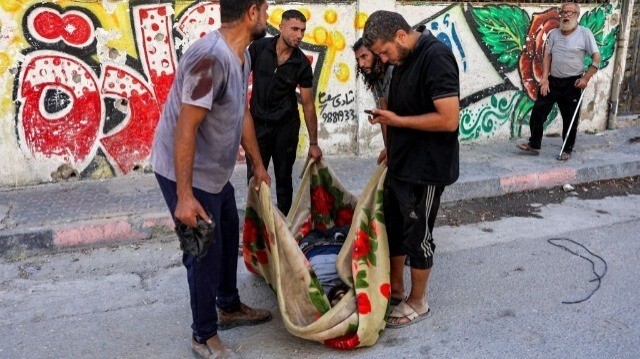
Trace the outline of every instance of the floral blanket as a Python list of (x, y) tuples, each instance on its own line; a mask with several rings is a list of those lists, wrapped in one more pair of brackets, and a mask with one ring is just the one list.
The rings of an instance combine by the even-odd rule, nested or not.
[[(337, 350), (374, 345), (384, 327), (390, 294), (389, 274), (390, 270), (388, 246), (382, 206), (382, 189), (387, 167), (381, 166), (376, 170), (358, 200), (343, 187), (324, 161), (317, 163), (312, 162), (306, 167), (301, 184), (287, 218), (273, 205), (268, 187), (263, 183), (258, 193), (254, 189), (253, 179), (249, 186), (243, 236), (243, 255), (245, 264), (250, 271), (263, 277), (277, 295), (279, 308), (287, 331), (299, 337), (320, 342)], [(298, 246), (299, 241), (313, 229), (323, 230), (335, 226), (342, 226), (351, 223), (351, 228), (336, 261), (336, 268), (341, 279), (352, 289), (332, 308), (308, 261)]]

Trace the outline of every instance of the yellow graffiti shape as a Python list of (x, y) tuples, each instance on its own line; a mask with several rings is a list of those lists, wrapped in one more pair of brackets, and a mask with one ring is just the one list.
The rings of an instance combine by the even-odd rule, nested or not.
[(305, 17), (308, 22), (311, 18), (311, 13), (309, 9), (303, 7), (298, 9)]
[(313, 29), (313, 38), (316, 44), (321, 45), (327, 45), (328, 35), (327, 30), (323, 27), (319, 26)]
[(344, 37), (339, 31), (332, 31), (331, 34), (331, 43), (333, 48), (338, 51), (342, 51), (345, 48), (346, 44)]
[(364, 29), (365, 24), (368, 18), (368, 16), (366, 13), (360, 12), (356, 14), (356, 16), (354, 22), (355, 29), (360, 30)]
[(278, 28), (281, 22), (282, 16), (284, 9), (280, 8), (275, 8), (269, 15), (269, 23)]
[(0, 75), (4, 74), (4, 73), (11, 65), (12, 61), (10, 57), (7, 54), (3, 53), (0, 52)]
[(337, 64), (336, 68), (334, 69), (336, 78), (341, 82), (343, 82), (343, 83), (348, 81), (350, 76), (350, 71), (349, 67), (346, 63), (340, 62), (342, 63)]
[(22, 4), (16, 0), (3, 0), (1, 4), (0, 5), (6, 12), (12, 13), (17, 11), (22, 8)]
[(336, 23), (338, 19), (338, 15), (336, 11), (332, 9), (328, 9), (330, 10), (325, 11), (324, 15), (324, 19), (327, 23), (331, 24), (335, 24)]

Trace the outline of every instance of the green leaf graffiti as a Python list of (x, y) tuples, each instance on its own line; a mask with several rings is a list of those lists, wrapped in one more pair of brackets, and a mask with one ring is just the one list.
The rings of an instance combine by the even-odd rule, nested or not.
[[(600, 67), (603, 68), (607, 66), (614, 53), (619, 26), (617, 26), (609, 31), (605, 36), (605, 27), (607, 16), (613, 13), (614, 9), (611, 4), (603, 4), (586, 13), (580, 18), (580, 25), (590, 29), (593, 33), (597, 43), (601, 56)], [(592, 60), (589, 55), (585, 61), (585, 66), (590, 65)]]
[(529, 123), (530, 115), (532, 109), (535, 102), (523, 91), (519, 91), (513, 96), (516, 102), (514, 110), (511, 113), (511, 137), (521, 137), (521, 132), (522, 126)]
[(519, 96), (516, 94), (510, 99), (504, 98), (498, 99), (494, 94), (491, 98), (490, 105), (484, 106), (476, 113), (466, 108), (461, 112), (460, 127), (460, 141), (469, 141), (479, 138), (481, 133), (488, 135), (492, 133), (496, 128), (507, 123), (511, 117), (515, 102)]
[(508, 72), (515, 69), (526, 42), (526, 36), (530, 19), (527, 12), (515, 6), (502, 4), (504, 5), (493, 5), (471, 8), (473, 18), (477, 24), (477, 28), (484, 42), (500, 63), (504, 64)]

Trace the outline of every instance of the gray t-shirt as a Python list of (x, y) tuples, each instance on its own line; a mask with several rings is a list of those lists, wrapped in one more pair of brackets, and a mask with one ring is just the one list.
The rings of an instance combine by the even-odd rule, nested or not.
[(389, 65), (386, 70), (383, 79), (382, 79), (375, 83), (374, 88), (374, 98), (376, 103), (376, 107), (380, 106), (379, 100), (382, 98), (388, 100), (389, 94), (389, 89), (393, 71), (393, 66)]
[(213, 31), (190, 46), (181, 59), (177, 73), (155, 134), (150, 161), (156, 173), (169, 179), (175, 181), (174, 156), (174, 133), (180, 109), (182, 104), (190, 104), (208, 109), (206, 117), (197, 130), (193, 174), (193, 187), (212, 193), (219, 193), (228, 181), (235, 166), (242, 130), (242, 125), (245, 112), (249, 75), (251, 67), (249, 55), (246, 51), (244, 67), (218, 31)]
[(563, 35), (560, 29), (558, 28), (549, 33), (545, 52), (552, 55), (550, 75), (557, 78), (564, 78), (576, 76), (581, 76), (584, 72), (584, 61), (587, 55), (591, 56), (595, 53), (599, 52), (596, 41), (593, 34), (589, 29), (582, 26), (578, 26), (575, 31), (567, 36)]

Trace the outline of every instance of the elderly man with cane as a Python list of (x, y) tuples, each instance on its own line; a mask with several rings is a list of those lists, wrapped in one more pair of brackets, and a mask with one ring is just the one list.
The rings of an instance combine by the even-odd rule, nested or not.
[[(567, 161), (571, 156), (577, 132), (579, 112), (583, 92), (591, 78), (599, 68), (600, 54), (593, 33), (587, 28), (577, 25), (581, 9), (577, 3), (569, 2), (562, 4), (560, 14), (560, 24), (558, 28), (549, 33), (543, 60), (543, 77), (540, 83), (539, 94), (532, 111), (530, 122), (530, 129), (531, 135), (528, 142), (518, 144), (517, 148), (537, 156), (540, 152), (544, 124), (555, 102), (558, 106), (563, 120), (563, 146), (557, 159), (561, 161)], [(585, 74), (584, 67), (584, 62), (587, 55), (592, 56), (592, 62)]]

